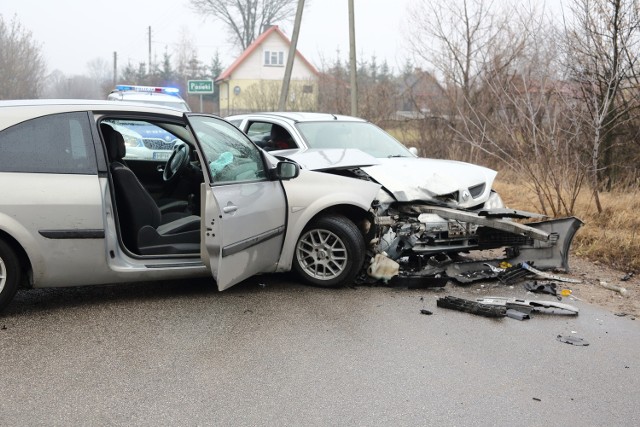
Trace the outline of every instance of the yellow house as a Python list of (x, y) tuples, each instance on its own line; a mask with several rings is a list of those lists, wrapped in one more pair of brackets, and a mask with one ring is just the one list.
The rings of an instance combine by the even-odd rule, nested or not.
[[(259, 111), (274, 111), (278, 109), (281, 87), (291, 42), (277, 26), (271, 26), (256, 39), (216, 80), (219, 87), (220, 113), (223, 116), (234, 114)], [(317, 110), (318, 70), (297, 51), (294, 60), (286, 109), (290, 111), (313, 111)]]

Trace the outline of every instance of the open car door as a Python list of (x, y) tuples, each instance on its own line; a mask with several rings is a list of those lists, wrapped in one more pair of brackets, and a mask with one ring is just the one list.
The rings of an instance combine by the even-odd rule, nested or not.
[(205, 264), (209, 265), (219, 290), (223, 290), (257, 273), (275, 271), (284, 240), (286, 219), (286, 200), (283, 187), (279, 180), (269, 180), (267, 167), (259, 150), (241, 131), (217, 117), (189, 114), (187, 118), (199, 144), (204, 163), (202, 167), (205, 178), (201, 191), (203, 210), (202, 222), (203, 232), (201, 256)]

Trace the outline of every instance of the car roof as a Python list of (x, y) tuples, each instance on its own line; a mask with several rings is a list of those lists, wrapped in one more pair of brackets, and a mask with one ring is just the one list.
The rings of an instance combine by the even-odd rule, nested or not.
[(259, 113), (251, 113), (228, 116), (226, 120), (241, 119), (247, 117), (251, 117), (276, 118), (297, 123), (304, 122), (337, 121), (343, 121), (366, 122), (366, 120), (355, 117), (343, 115), (338, 115), (330, 113), (302, 112), (261, 112)]
[(70, 112), (89, 111), (120, 112), (128, 112), (154, 114), (161, 114), (167, 116), (182, 117), (183, 112), (173, 108), (146, 104), (123, 102), (116, 102), (104, 100), (62, 99), (25, 99), (21, 100), (8, 100), (0, 101), (0, 130), (26, 120), (37, 117), (53, 114)]

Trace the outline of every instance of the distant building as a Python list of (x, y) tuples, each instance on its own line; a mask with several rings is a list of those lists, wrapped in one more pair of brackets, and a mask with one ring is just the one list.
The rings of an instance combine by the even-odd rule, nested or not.
[(421, 118), (442, 116), (446, 111), (447, 99), (445, 90), (433, 75), (426, 71), (417, 68), (412, 72), (402, 77), (402, 87), (398, 90), (401, 94), (397, 108), (397, 115), (399, 119), (417, 119)]
[[(265, 31), (216, 79), (216, 83), (219, 87), (220, 101), (220, 114), (223, 116), (254, 111), (273, 111), (277, 109), (280, 96), (281, 85), (283, 80), (291, 42), (278, 26), (271, 26)], [(287, 110), (301, 110), (312, 111), (317, 110), (318, 70), (297, 50), (293, 66), (287, 104)]]

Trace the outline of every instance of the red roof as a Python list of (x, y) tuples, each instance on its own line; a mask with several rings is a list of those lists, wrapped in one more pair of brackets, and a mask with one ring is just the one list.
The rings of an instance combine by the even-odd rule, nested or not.
[[(227, 69), (216, 78), (216, 82), (222, 80), (229, 79), (231, 75), (237, 68), (244, 61), (268, 38), (270, 34), (275, 33), (279, 35), (287, 44), (290, 48), (291, 42), (285, 34), (280, 30), (278, 26), (274, 25), (260, 35)], [(314, 72), (317, 76), (318, 72), (314, 66), (296, 49), (296, 56)]]

